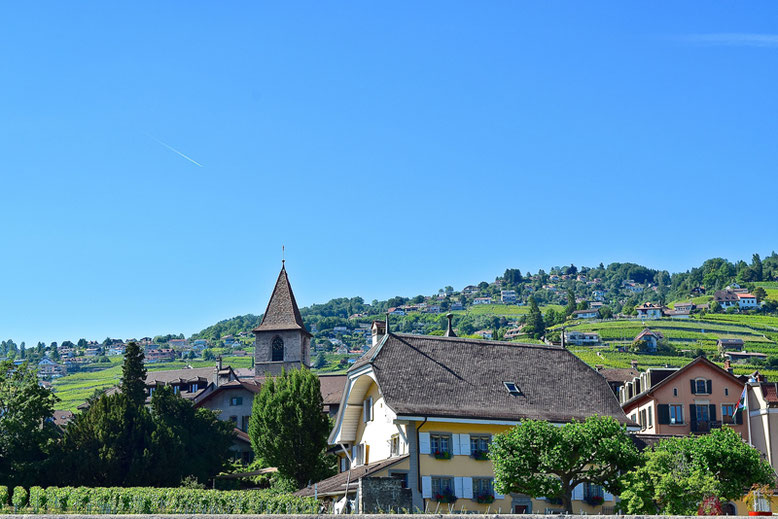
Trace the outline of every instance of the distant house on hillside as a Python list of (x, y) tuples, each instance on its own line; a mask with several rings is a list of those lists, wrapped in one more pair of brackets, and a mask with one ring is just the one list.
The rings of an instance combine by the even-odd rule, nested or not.
[(516, 303), (517, 299), (517, 294), (515, 290), (501, 290), (501, 302), (505, 304), (512, 304)]
[(476, 305), (488, 304), (492, 304), (492, 298), (490, 297), (479, 297), (474, 299), (473, 304)]
[(723, 309), (727, 309), (738, 305), (738, 297), (736, 293), (730, 290), (719, 290), (714, 293), (714, 301), (718, 303)]
[(452, 312), (453, 311), (460, 311), (464, 310), (464, 306), (459, 302), (454, 302), (456, 303), (452, 303), (450, 308)]
[(767, 355), (763, 353), (740, 351), (729, 351), (725, 353), (724, 352), (724, 356), (734, 363), (745, 363), (756, 360), (767, 360)]
[(493, 331), (491, 330), (483, 329), (485, 330), (480, 330), (475, 332), (474, 335), (477, 335), (484, 339), (492, 339), (493, 337)]
[(666, 317), (678, 319), (688, 319), (691, 317), (690, 310), (674, 309), (662, 308), (662, 316)]
[(478, 292), (479, 290), (477, 286), (469, 285), (465, 287), (464, 287), (462, 291), (463, 294), (468, 295), (472, 295)]
[(592, 332), (584, 332), (575, 330), (573, 331), (565, 332), (565, 341), (567, 344), (578, 345), (587, 345), (598, 344), (600, 341), (600, 337), (598, 333)]
[(601, 289), (597, 289), (592, 291), (592, 298), (595, 300), (599, 301), (603, 301), (605, 297), (606, 291)]
[(740, 351), (743, 349), (744, 343), (743, 339), (737, 338), (720, 338), (717, 342), (717, 348), (721, 351)]
[(403, 309), (396, 307), (391, 307), (387, 309), (387, 313), (391, 315), (405, 316), (405, 312)]
[(678, 310), (690, 312), (694, 309), (694, 304), (691, 302), (682, 302), (680, 303), (676, 303), (674, 306), (675, 310)]
[(582, 310), (578, 310), (573, 312), (573, 318), (580, 319), (588, 319), (597, 318), (599, 315), (598, 310), (594, 309), (586, 309)]
[(637, 314), (639, 318), (650, 319), (657, 319), (662, 317), (662, 306), (654, 303), (646, 302), (636, 308)]
[(738, 304), (741, 309), (755, 308), (759, 306), (757, 302), (756, 296), (750, 293), (746, 292), (737, 294), (738, 300)]
[(633, 342), (643, 341), (646, 343), (648, 352), (656, 352), (658, 344), (664, 337), (662, 333), (653, 331), (648, 328), (644, 328), (634, 339)]

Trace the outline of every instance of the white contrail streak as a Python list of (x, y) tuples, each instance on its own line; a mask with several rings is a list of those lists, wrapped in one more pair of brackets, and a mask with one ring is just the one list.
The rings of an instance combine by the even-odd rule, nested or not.
[(200, 167), (204, 167), (204, 166), (188, 156), (169, 145), (162, 141), (156, 138), (150, 136), (153, 140), (166, 148), (182, 157), (187, 160)]

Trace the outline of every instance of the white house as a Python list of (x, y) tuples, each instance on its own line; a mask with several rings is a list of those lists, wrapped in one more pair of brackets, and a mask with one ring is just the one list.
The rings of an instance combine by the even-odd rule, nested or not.
[(759, 306), (756, 298), (753, 294), (747, 293), (738, 293), (737, 295), (739, 308), (744, 309), (751, 308), (755, 308)]
[(573, 312), (573, 317), (580, 319), (586, 319), (597, 318), (599, 315), (598, 310), (594, 309), (587, 309), (583, 310), (578, 310)]
[(474, 305), (487, 304), (492, 304), (492, 298), (490, 297), (479, 297), (474, 299), (473, 303)]
[(663, 310), (661, 305), (647, 302), (636, 308), (637, 313), (638, 317), (642, 318), (653, 319), (657, 319), (662, 317), (662, 310)]
[(507, 304), (512, 304), (516, 303), (517, 299), (517, 295), (515, 290), (501, 290), (501, 299), (502, 303)]

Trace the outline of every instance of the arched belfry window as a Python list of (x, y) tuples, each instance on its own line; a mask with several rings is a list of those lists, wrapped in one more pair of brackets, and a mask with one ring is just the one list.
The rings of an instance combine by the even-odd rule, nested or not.
[(271, 361), (283, 361), (284, 357), (284, 345), (283, 341), (280, 336), (276, 336), (272, 339), (271, 348)]

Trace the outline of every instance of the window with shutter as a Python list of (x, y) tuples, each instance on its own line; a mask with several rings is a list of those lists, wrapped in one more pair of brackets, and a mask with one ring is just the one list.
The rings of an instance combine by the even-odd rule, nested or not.
[(691, 386), (691, 392), (692, 394), (696, 394), (696, 381), (694, 380), (690, 380)]
[(657, 421), (659, 425), (670, 424), (670, 410), (668, 409), (671, 407), (667, 404), (659, 404), (657, 408)]

